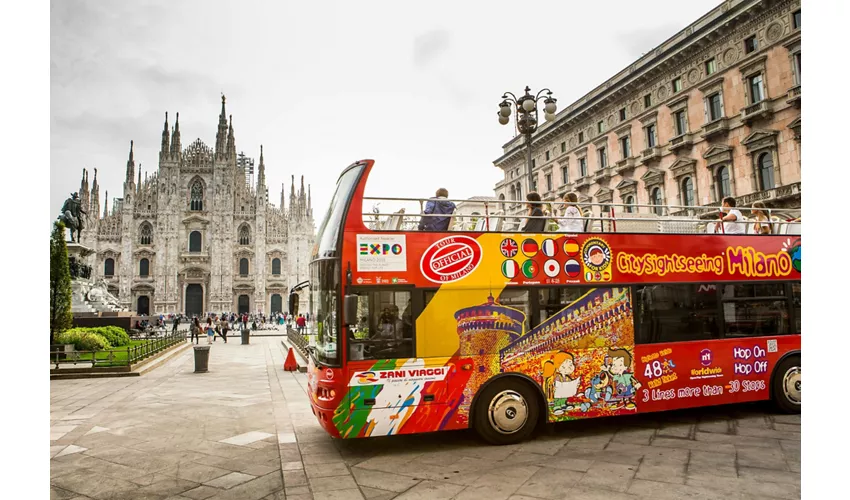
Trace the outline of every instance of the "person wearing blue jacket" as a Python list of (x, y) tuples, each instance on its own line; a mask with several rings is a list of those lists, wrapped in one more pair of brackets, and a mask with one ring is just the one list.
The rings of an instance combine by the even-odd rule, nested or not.
[(445, 188), (441, 188), (436, 191), (436, 197), (429, 200), (426, 204), (424, 214), (431, 215), (446, 215), (446, 217), (441, 217), (427, 216), (421, 218), (418, 228), (423, 231), (447, 231), (451, 217), (456, 208), (454, 203), (446, 199), (448, 196), (448, 192)]

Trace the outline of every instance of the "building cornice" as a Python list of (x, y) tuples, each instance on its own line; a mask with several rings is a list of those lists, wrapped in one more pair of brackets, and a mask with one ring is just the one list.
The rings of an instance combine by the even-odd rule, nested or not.
[[(576, 125), (593, 113), (610, 104), (624, 93), (632, 92), (635, 86), (643, 86), (658, 77), (659, 72), (669, 72), (676, 66), (682, 66), (682, 61), (692, 57), (694, 52), (727, 37), (737, 21), (742, 18), (747, 22), (754, 22), (766, 12), (799, 5), (799, 0), (790, 0), (770, 2), (766, 6), (764, 0), (727, 0), (668, 39), (639, 59), (558, 113), (554, 121), (542, 125), (534, 135), (534, 142), (545, 141), (554, 133)], [(497, 166), (518, 152), (524, 144), (518, 137), (502, 145), (506, 153), (493, 162)], [(737, 55), (727, 55), (728, 50), (719, 56), (726, 67), (736, 64)], [(662, 97), (660, 89), (657, 96), (661, 102), (669, 95), (669, 88)], [(689, 81), (693, 70), (686, 75), (680, 71)], [(769, 41), (768, 46), (783, 41)], [(632, 108), (632, 116), (640, 112)], [(764, 48), (755, 53), (760, 54), (764, 52)], [(697, 82), (690, 82), (686, 89)]]

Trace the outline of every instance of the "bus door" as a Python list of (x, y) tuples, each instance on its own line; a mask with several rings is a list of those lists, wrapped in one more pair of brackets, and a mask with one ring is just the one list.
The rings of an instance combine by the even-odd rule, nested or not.
[(409, 287), (374, 287), (366, 289), (349, 289), (348, 293), (358, 296), (357, 323), (350, 326), (347, 333), (349, 392), (349, 407), (352, 411), (413, 406), (433, 401), (432, 397), (424, 397), (422, 380), (418, 376), (427, 372), (421, 360), (415, 360), (415, 291)]

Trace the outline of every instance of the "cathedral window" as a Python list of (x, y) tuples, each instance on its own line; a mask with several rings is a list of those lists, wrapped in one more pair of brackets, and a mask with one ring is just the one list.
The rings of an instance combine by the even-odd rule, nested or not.
[(239, 274), (242, 276), (246, 276), (248, 275), (249, 267), (249, 263), (247, 258), (241, 258), (239, 264)]
[(148, 277), (149, 275), (149, 265), (150, 267), (149, 259), (145, 258), (140, 259), (139, 268), (139, 276), (142, 277)]
[(281, 273), (281, 262), (279, 258), (274, 258), (271, 265), (272, 271), (272, 275), (279, 276)]
[(140, 232), (140, 245), (148, 245), (152, 244), (152, 228), (149, 223), (145, 222), (140, 227), (139, 234)]
[(190, 210), (195, 211), (203, 211), (203, 187), (200, 180), (196, 180), (191, 186), (190, 195)]
[(201, 252), (202, 248), (202, 239), (200, 231), (192, 231), (189, 236), (189, 252)]
[(114, 259), (110, 258), (107, 258), (104, 262), (104, 275), (107, 277), (112, 277), (114, 274), (114, 268), (115, 266)]
[(250, 228), (246, 225), (240, 226), (239, 235), (239, 245), (250, 245)]

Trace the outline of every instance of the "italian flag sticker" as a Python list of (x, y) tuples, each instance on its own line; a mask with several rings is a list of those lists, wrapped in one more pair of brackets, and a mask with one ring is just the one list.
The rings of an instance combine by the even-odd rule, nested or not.
[(509, 279), (515, 278), (519, 273), (519, 265), (513, 260), (506, 260), (502, 265), (502, 272), (505, 277)]
[(532, 260), (528, 260), (522, 264), (522, 272), (525, 277), (529, 279), (532, 279), (536, 277), (539, 271), (539, 267), (537, 263)]

